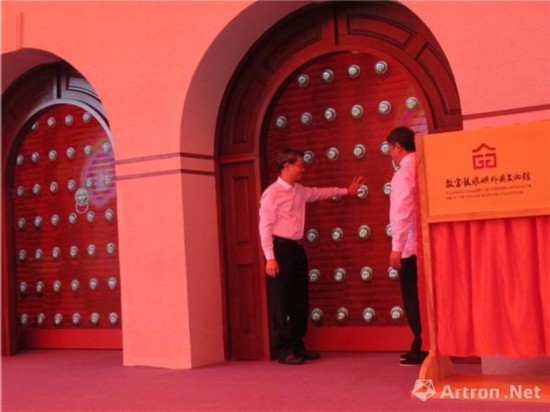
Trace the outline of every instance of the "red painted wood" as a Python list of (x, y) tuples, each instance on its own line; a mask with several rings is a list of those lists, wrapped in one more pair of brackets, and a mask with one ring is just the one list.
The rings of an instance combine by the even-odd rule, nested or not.
[[(265, 288), (265, 281), (257, 269), (259, 264), (257, 230), (257, 219), (252, 218), (256, 213), (256, 201), (257, 195), (254, 179), (254, 171), (253, 162), (234, 165), (223, 165), (223, 188), (224, 232), (233, 240), (225, 244), (227, 256), (225, 263), (228, 320), (229, 356), (238, 359), (260, 359), (264, 357), (266, 342), (266, 331), (262, 324), (260, 315), (265, 309), (265, 294), (257, 292)], [(242, 219), (243, 214), (248, 219)]]
[[(380, 75), (374, 71), (375, 63), (384, 57), (363, 53), (338, 53), (321, 58), (307, 65), (292, 75), (282, 88), (268, 118), (267, 151), (269, 181), (275, 181), (279, 171), (276, 166), (276, 154), (282, 147), (291, 147), (314, 152), (314, 162), (309, 165), (302, 183), (309, 186), (332, 186), (347, 187), (353, 176), (364, 175), (369, 192), (367, 199), (345, 198), (337, 202), (327, 201), (307, 207), (306, 230), (313, 228), (319, 232), (320, 240), (314, 243), (306, 242), (310, 269), (317, 268), (321, 273), (320, 281), (310, 284), (310, 307), (321, 309), (325, 315), (323, 323), (310, 325), (321, 328), (339, 325), (334, 316), (338, 308), (343, 307), (349, 311), (349, 319), (340, 327), (363, 326), (365, 335), (370, 336), (372, 326), (391, 326), (405, 324), (404, 318), (397, 322), (391, 319), (390, 312), (394, 306), (403, 307), (398, 280), (388, 278), (388, 258), (392, 243), (385, 233), (385, 228), (388, 223), (389, 197), (383, 193), (383, 185), (390, 181), (393, 173), (389, 156), (383, 154), (380, 148), (390, 130), (397, 126), (406, 125), (420, 132), (426, 132), (426, 122), (422, 103), (417, 110), (408, 110), (404, 102), (412, 95), (421, 102), (425, 101), (421, 91), (417, 89), (405, 69), (391, 60), (387, 73)], [(367, 306), (376, 310), (376, 317), (368, 326), (362, 318), (362, 312)], [(360, 278), (360, 271), (363, 266), (370, 266), (374, 272), (373, 279), (367, 283)], [(372, 236), (366, 240), (359, 238), (357, 231), (362, 224), (370, 225)], [(344, 283), (334, 281), (333, 273), (339, 267), (345, 268), (347, 275)], [(384, 99), (392, 104), (392, 111), (386, 115), (379, 113), (377, 107)], [(331, 230), (337, 227), (343, 228), (344, 237), (341, 242), (331, 240)], [(358, 159), (352, 154), (355, 144), (363, 144), (366, 148), (366, 155)], [(346, 70), (354, 63), (362, 69), (358, 78), (350, 78)], [(325, 154), (330, 147), (336, 147), (341, 153), (336, 161), (329, 160)], [(351, 116), (351, 107), (358, 104), (364, 108), (364, 114), (359, 119)], [(308, 111), (314, 117), (311, 125), (301, 125), (301, 114)], [(334, 81), (327, 83), (321, 79), (325, 68), (334, 71)], [(336, 110), (335, 121), (325, 121), (323, 113), (329, 107)], [(285, 116), (290, 124), (283, 130), (276, 127), (277, 116)], [(310, 82), (306, 87), (300, 87), (296, 79), (302, 74), (308, 75)], [(321, 347), (330, 346), (326, 341), (316, 342), (312, 345)], [(332, 335), (318, 335), (320, 339), (330, 339)]]
[(429, 102), (426, 112), (427, 121), (431, 132), (462, 129), (462, 118), (460, 101), (451, 67), (437, 40), (428, 27), (413, 14), (407, 7), (396, 2), (371, 2), (367, 5), (362, 2), (351, 2), (340, 3), (336, 9), (336, 19), (339, 33), (338, 42), (340, 46), (348, 50), (366, 50), (372, 52), (380, 52), (393, 57), (403, 65), (423, 90)]
[[(342, 351), (344, 347), (346, 351), (365, 351), (366, 349), (370, 351), (398, 351), (407, 350), (413, 336), (408, 326), (395, 326), (391, 327), (377, 326), (369, 327), (368, 333), (365, 333), (365, 328), (358, 326), (338, 327), (338, 326), (333, 327), (315, 328), (310, 328), (306, 340), (306, 346), (312, 350), (319, 351)], [(404, 341), (406, 344), (404, 348)]]
[(35, 328), (29, 328), (21, 331), (21, 339), (28, 347), (38, 349), (118, 349), (122, 348), (122, 335), (119, 329), (62, 329), (58, 330), (54, 333), (47, 329)]
[[(15, 167), (12, 198), (14, 220), (11, 225), (15, 234), (17, 314), (22, 347), (52, 347), (57, 341), (60, 347), (70, 347), (72, 342), (78, 347), (82, 347), (82, 330), (89, 330), (87, 347), (121, 347), (121, 330), (120, 281), (117, 249), (113, 254), (107, 253), (107, 245), (111, 243), (118, 247), (116, 216), (116, 189), (113, 151), (106, 133), (101, 124), (91, 114), (88, 122), (84, 121), (85, 109), (70, 105), (56, 105), (47, 110), (36, 120), (37, 130), (27, 130), (18, 154), (24, 157), (24, 163)], [(75, 193), (80, 188), (85, 188), (89, 194), (88, 206), (76, 206)], [(78, 247), (78, 258), (71, 258), (69, 251), (72, 246)], [(53, 325), (56, 313), (63, 316), (62, 325)], [(76, 312), (81, 316), (80, 324), (74, 325), (71, 319)], [(99, 323), (95, 326), (91, 321), (92, 312), (99, 314)], [(55, 281), (63, 283), (59, 294), (52, 289)], [(40, 295), (35, 289), (38, 282), (43, 282), (45, 289)], [(93, 291), (89, 285), (91, 279), (97, 279), (98, 288)], [(81, 284), (77, 291), (70, 290), (73, 279)], [(113, 325), (109, 321), (110, 313), (115, 313), (119, 319)], [(69, 159), (66, 153), (69, 148), (75, 149), (75, 158)], [(47, 158), (51, 150), (57, 151), (57, 158), (53, 161)], [(39, 195), (33, 194), (32, 187), (38, 184), (42, 188)], [(36, 323), (40, 313), (46, 317), (43, 326)], [(60, 248), (60, 257), (55, 259), (52, 252), (54, 247)], [(71, 115), (74, 123), (68, 127), (65, 123), (65, 117)], [(20, 293), (22, 282), (28, 284), (28, 293)], [(59, 185), (56, 194), (50, 191), (52, 181)], [(110, 278), (116, 279), (116, 286), (112, 289), (107, 285)], [(104, 214), (111, 209), (114, 217), (110, 222)], [(59, 224), (54, 226), (51, 221), (53, 215), (59, 216)], [(97, 248), (92, 256), (86, 249), (92, 244)], [(39, 155), (38, 163), (33, 163), (31, 159), (33, 152)], [(70, 179), (75, 180), (75, 190), (67, 188)], [(68, 223), (71, 213), (78, 219), (75, 224)], [(42, 219), (42, 227), (36, 227), (34, 222), (37, 217)], [(18, 225), (19, 219), (25, 219), (26, 225), (22, 230)], [(83, 150), (89, 144), (93, 151), (87, 156)], [(94, 222), (87, 221), (88, 212), (94, 213)], [(43, 256), (40, 260), (35, 256), (36, 250), (42, 250)], [(23, 261), (18, 255), (24, 250), (28, 256)], [(55, 126), (49, 128), (47, 121), (55, 118)], [(28, 324), (22, 324), (20, 318), (28, 315)], [(19, 187), (24, 189), (24, 196), (17, 195)], [(117, 330), (109, 334), (98, 331)], [(93, 186), (87, 187), (90, 178)]]

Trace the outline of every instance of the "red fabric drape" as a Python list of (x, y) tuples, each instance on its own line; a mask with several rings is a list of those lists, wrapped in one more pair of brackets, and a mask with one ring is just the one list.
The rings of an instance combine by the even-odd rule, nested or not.
[(442, 355), (457, 356), (482, 356), (499, 355), (513, 357), (530, 357), (550, 354), (550, 216), (533, 217), (430, 224), (430, 237), (434, 286), (438, 348)]

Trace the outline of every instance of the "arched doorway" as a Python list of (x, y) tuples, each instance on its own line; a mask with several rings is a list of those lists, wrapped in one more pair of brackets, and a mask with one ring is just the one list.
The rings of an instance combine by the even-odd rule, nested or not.
[[(381, 146), (390, 128), (400, 125), (408, 125), (422, 132), (434, 132), (460, 129), (462, 124), (459, 99), (450, 67), (437, 41), (421, 21), (402, 5), (392, 2), (337, 2), (308, 7), (290, 16), (263, 36), (238, 69), (226, 94), (218, 129), (221, 193), (230, 355), (234, 358), (268, 358), (263, 260), (257, 233), (257, 206), (262, 189), (274, 179), (273, 156), (277, 148), (286, 145), (311, 151), (315, 157), (304, 183), (311, 185), (344, 185), (351, 174), (366, 174), (369, 194), (365, 199), (350, 199), (316, 206), (310, 210), (306, 225), (320, 233), (320, 241), (309, 244), (310, 269), (319, 269), (321, 276), (311, 286), (311, 304), (323, 311), (323, 322), (312, 322), (308, 338), (311, 347), (323, 350), (368, 350), (399, 349), (407, 340), (407, 330), (391, 310), (400, 306), (398, 284), (388, 274), (386, 265), (389, 243), (386, 233), (388, 199), (384, 192), (384, 185), (391, 176), (391, 165)], [(345, 242), (335, 242), (330, 233), (337, 227), (343, 229)], [(357, 234), (362, 225), (368, 225), (371, 235), (367, 240)], [(329, 160), (326, 153), (332, 148), (338, 149), (338, 161)], [(373, 308), (376, 316), (367, 322), (363, 315), (366, 308)], [(346, 309), (345, 323), (335, 319), (340, 308)], [(338, 269), (346, 269), (345, 281), (340, 281)], [(366, 267), (373, 269), (372, 277), (362, 275)], [(355, 146), (364, 149), (364, 155), (356, 155)], [(334, 109), (336, 115), (333, 122), (327, 109)], [(358, 75), (351, 69), (354, 65), (359, 71)]]
[(19, 348), (122, 348), (116, 200), (116, 185), (113, 148), (103, 108), (93, 88), (75, 69), (63, 62), (38, 66), (21, 77), (3, 94), (3, 184), (3, 271), (3, 353), (13, 353)]

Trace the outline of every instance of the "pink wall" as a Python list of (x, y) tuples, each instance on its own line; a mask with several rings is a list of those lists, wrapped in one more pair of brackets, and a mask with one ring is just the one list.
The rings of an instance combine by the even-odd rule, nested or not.
[[(452, 67), (461, 99), (462, 111), (467, 118), (480, 114), (511, 110), (517, 113), (472, 119), (464, 121), (464, 128), (468, 129), (547, 119), (550, 115), (550, 20), (550, 2), (479, 1), (447, 2), (442, 1), (430, 2), (413, 1), (404, 3), (425, 22), (440, 43)], [(540, 110), (519, 114), (519, 109), (546, 105)]]
[[(240, 60), (261, 34), (277, 21), (308, 2), (2, 2), (2, 50), (4, 54), (27, 48), (47, 51), (69, 62), (92, 83), (104, 104), (110, 123), (117, 160), (134, 160), (117, 166), (118, 184), (119, 235), (122, 285), (124, 360), (125, 365), (145, 365), (175, 368), (189, 368), (223, 360), (223, 315), (215, 179), (215, 129), (221, 100), (229, 80)], [(430, 27), (447, 54), (456, 79), (466, 120), (465, 129), (549, 118), (550, 113), (550, 29), (548, 23), (550, 2), (418, 2), (404, 2)], [(21, 68), (35, 63), (21, 53), (4, 60), (3, 79), (10, 81)], [(532, 106), (543, 106), (537, 110), (519, 113)], [(143, 156), (169, 155), (149, 160)]]

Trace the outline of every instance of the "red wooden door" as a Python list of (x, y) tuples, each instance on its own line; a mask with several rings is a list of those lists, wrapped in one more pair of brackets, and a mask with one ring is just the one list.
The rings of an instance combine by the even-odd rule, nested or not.
[(12, 210), (15, 247), (15, 276), (18, 331), (21, 346), (31, 348), (49, 347), (58, 348), (121, 348), (121, 315), (115, 177), (113, 148), (104, 128), (92, 114), (77, 106), (62, 104), (50, 107), (31, 122), (18, 153), (13, 178)]
[[(227, 243), (225, 270), (227, 274), (227, 306), (229, 310), (228, 323), (228, 351), (230, 357), (240, 359), (262, 359), (267, 344), (263, 337), (264, 332), (260, 314), (266, 312), (265, 293), (257, 293), (263, 289), (262, 275), (258, 270), (259, 263), (257, 231), (257, 195), (253, 162), (222, 165), (223, 189), (224, 232), (232, 241)], [(250, 310), (257, 312), (258, 316), (250, 317)]]
[(272, 104), (267, 119), (266, 148), (269, 182), (274, 181), (278, 174), (275, 159), (277, 151), (284, 147), (297, 148), (306, 151), (307, 170), (302, 183), (309, 186), (346, 186), (355, 175), (365, 175), (366, 181), (360, 196), (334, 200), (308, 206), (306, 221), (306, 246), (310, 269), (310, 346), (326, 350), (335, 349), (342, 350), (407, 348), (407, 330), (397, 273), (389, 268), (388, 258), (391, 247), (391, 233), (388, 219), (390, 182), (393, 172), (385, 138), (392, 128), (404, 125), (422, 133), (426, 133), (425, 98), (412, 77), (401, 65), (376, 54), (346, 52), (326, 55), (305, 65), (284, 83)]

